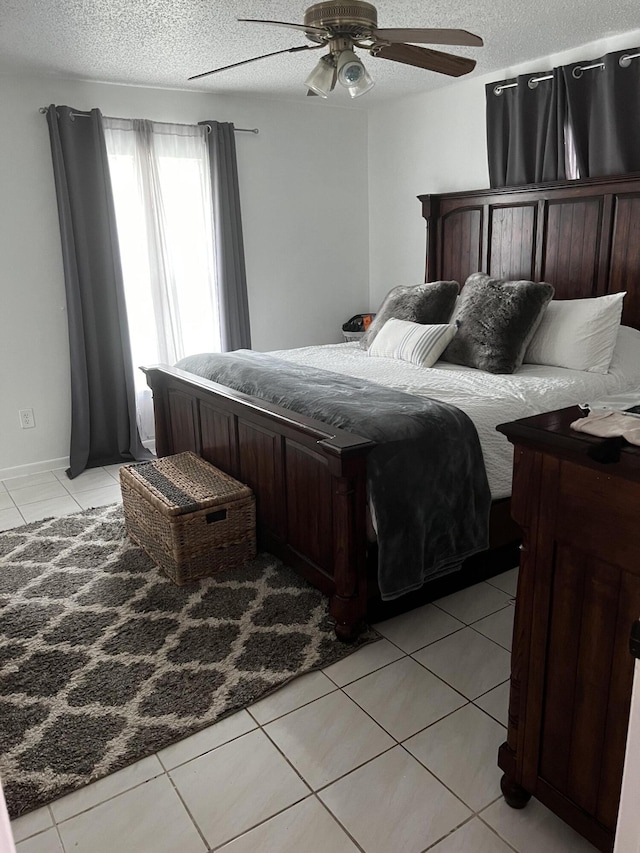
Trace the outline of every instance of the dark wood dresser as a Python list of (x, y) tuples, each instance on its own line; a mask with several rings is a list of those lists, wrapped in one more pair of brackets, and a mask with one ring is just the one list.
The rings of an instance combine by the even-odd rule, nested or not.
[(498, 763), (503, 772), (502, 789), (508, 804), (522, 808), (532, 794), (597, 847), (610, 853), (613, 845), (620, 793), (633, 678), (633, 659), (629, 652), (630, 629), (640, 613), (640, 447), (624, 446), (617, 462), (600, 463), (587, 454), (602, 450), (603, 441), (571, 430), (569, 424), (582, 415), (576, 407), (504, 424), (497, 428), (515, 445), (512, 514), (523, 534), (513, 639), (508, 738), (499, 750)]

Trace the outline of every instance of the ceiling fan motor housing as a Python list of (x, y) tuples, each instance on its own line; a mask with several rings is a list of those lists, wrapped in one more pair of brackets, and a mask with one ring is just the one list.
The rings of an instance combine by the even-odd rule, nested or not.
[[(377, 26), (377, 10), (372, 4), (358, 0), (347, 3), (337, 2), (323, 2), (312, 5), (305, 11), (304, 24), (311, 27), (325, 27), (328, 31), (328, 36), (335, 35), (343, 36), (356, 40), (369, 38)], [(327, 37), (312, 31), (306, 34), (309, 39), (315, 42), (322, 43), (326, 41)]]

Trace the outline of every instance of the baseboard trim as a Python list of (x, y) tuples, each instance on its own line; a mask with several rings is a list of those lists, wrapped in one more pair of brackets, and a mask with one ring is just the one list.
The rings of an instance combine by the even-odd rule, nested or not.
[[(63, 457), (54, 459), (7, 468), (0, 468), (0, 481), (41, 473), (56, 469), (68, 469), (70, 462), (69, 457)], [(143, 446), (155, 454), (155, 437), (142, 442)]]
[(6, 468), (0, 468), (0, 480), (6, 480), (24, 476), (46, 472), (51, 470), (63, 468), (66, 469), (69, 467), (69, 457), (62, 457), (60, 458)]

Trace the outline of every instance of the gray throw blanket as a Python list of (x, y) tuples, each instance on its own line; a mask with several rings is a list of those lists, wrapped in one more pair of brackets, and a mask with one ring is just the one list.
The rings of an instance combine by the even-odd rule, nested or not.
[(476, 427), (465, 413), (451, 405), (401, 392), (364, 380), (287, 362), (259, 352), (240, 350), (232, 353), (195, 355), (180, 360), (175, 367), (377, 442), (367, 457), (368, 492), (376, 518), (378, 545), (378, 583), (383, 600), (390, 600), (421, 587), (424, 582), (459, 568), (464, 559), (488, 547), (488, 521), (491, 498)]

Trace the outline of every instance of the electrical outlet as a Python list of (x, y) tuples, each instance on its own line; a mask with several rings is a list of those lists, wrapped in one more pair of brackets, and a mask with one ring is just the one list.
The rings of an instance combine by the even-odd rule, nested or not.
[(19, 416), (21, 428), (24, 429), (34, 428), (35, 424), (34, 413), (32, 408), (25, 409), (19, 410)]

